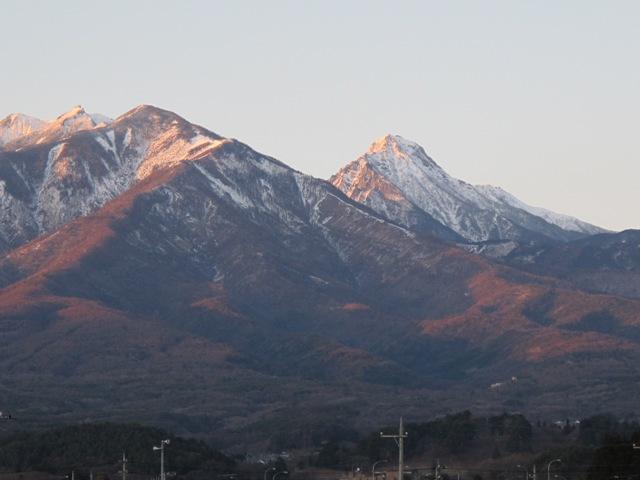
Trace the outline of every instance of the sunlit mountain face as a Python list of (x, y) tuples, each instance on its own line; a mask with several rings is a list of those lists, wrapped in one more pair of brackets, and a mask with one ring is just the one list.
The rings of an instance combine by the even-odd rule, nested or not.
[[(561, 416), (597, 411), (604, 402), (613, 412), (631, 409), (636, 395), (640, 353), (640, 301), (619, 295), (597, 294), (541, 267), (526, 269), (523, 248), (546, 248), (545, 258), (553, 258), (555, 250), (599, 239), (601, 230), (582, 221), (525, 206), (502, 190), (468, 185), (447, 175), (415, 144), (392, 135), (384, 138), (328, 182), (305, 175), (237, 140), (226, 138), (160, 108), (142, 105), (113, 120), (75, 109), (50, 123), (27, 122), (7, 133), (0, 154), (0, 235), (3, 254), (0, 260), (0, 359), (3, 404), (43, 423), (54, 420), (123, 419), (163, 423), (178, 430), (188, 424), (201, 436), (227, 431), (227, 442), (260, 442), (274, 427), (303, 429), (328, 420), (364, 429), (395, 418), (401, 413), (429, 416), (455, 409), (502, 411), (507, 404), (522, 411)], [(497, 261), (475, 253), (490, 243), (515, 245)], [(517, 376), (517, 385), (496, 392), (488, 386)]]

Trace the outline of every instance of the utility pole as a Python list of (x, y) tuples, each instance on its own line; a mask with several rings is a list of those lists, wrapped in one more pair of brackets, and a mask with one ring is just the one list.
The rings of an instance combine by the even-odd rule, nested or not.
[(164, 465), (164, 449), (165, 445), (169, 445), (170, 444), (170, 440), (168, 439), (164, 439), (166, 440), (162, 440), (159, 447), (154, 446), (153, 449), (155, 451), (160, 450), (161, 456), (161, 463), (160, 480), (166, 480), (165, 470)]
[(126, 452), (123, 452), (122, 461), (122, 480), (126, 480), (127, 468), (127, 459), (125, 453)]
[(403, 480), (404, 444), (404, 440), (409, 434), (404, 430), (403, 419), (401, 416), (400, 418), (398, 434), (385, 435), (382, 431), (380, 434), (381, 438), (393, 438), (397, 445), (399, 449), (398, 472), (398, 480)]

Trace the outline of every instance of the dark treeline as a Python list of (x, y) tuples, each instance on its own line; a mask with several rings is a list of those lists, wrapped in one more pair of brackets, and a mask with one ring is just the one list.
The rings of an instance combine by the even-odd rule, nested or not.
[[(471, 472), (474, 464), (494, 465), (471, 476), (475, 479), (510, 480), (523, 478), (524, 470), (519, 470), (515, 462), (522, 463), (531, 470), (533, 464), (537, 465), (540, 479), (546, 479), (547, 471), (540, 471), (552, 460), (560, 458), (562, 462), (554, 465), (554, 480), (576, 479), (595, 480), (640, 480), (640, 449), (633, 449), (634, 442), (640, 443), (640, 425), (634, 421), (623, 421), (607, 414), (593, 416), (578, 422), (547, 423), (541, 422), (531, 423), (524, 415), (506, 413), (485, 418), (475, 417), (469, 412), (465, 411), (422, 423), (408, 423), (405, 429), (408, 433), (405, 452), (408, 459), (414, 457), (466, 459), (464, 471)], [(308, 465), (330, 468), (343, 469), (353, 465), (370, 465), (377, 460), (386, 459), (393, 463), (397, 457), (397, 448), (394, 442), (380, 437), (379, 431), (354, 439), (351, 431), (343, 438), (332, 438), (323, 442), (316, 453), (308, 459)], [(389, 433), (397, 431), (397, 426), (388, 426), (384, 430)], [(418, 477), (429, 478), (430, 472), (421, 471)]]
[[(522, 480), (525, 470), (516, 468), (517, 463), (531, 470), (534, 463), (538, 468), (538, 480), (545, 480), (547, 472), (543, 470), (549, 461), (560, 458), (563, 462), (554, 464), (552, 480), (640, 480), (640, 449), (633, 449), (633, 443), (640, 443), (640, 425), (634, 421), (622, 421), (611, 415), (596, 415), (577, 422), (531, 423), (524, 415), (508, 413), (487, 417), (476, 417), (466, 411), (419, 423), (407, 423), (406, 458), (415, 466), (439, 458), (446, 463), (453, 461), (452, 470), (464, 471), (463, 480)], [(0, 470), (7, 472), (41, 471), (63, 476), (74, 470), (78, 480), (85, 480), (93, 470), (95, 479), (119, 478), (119, 461), (124, 450), (129, 460), (128, 467), (131, 480), (158, 475), (159, 454), (152, 449), (166, 438), (172, 440), (166, 451), (166, 470), (182, 478), (194, 479), (229, 478), (227, 474), (235, 474), (239, 478), (263, 478), (266, 464), (248, 465), (215, 450), (202, 441), (176, 437), (159, 429), (131, 424), (100, 423), (64, 427), (41, 431), (15, 433), (0, 439)], [(276, 471), (290, 470), (296, 478), (312, 477), (313, 468), (327, 468), (349, 473), (357, 465), (366, 473), (376, 461), (386, 459), (390, 468), (397, 460), (397, 447), (393, 440), (380, 438), (380, 432), (397, 433), (397, 425), (390, 425), (364, 435), (346, 427), (326, 425), (324, 429), (314, 431), (310, 436), (316, 446), (297, 451), (286, 464), (280, 459)], [(432, 472), (424, 468), (409, 475), (413, 480), (432, 479)], [(448, 480), (446, 470), (440, 480)]]
[(177, 437), (169, 434), (160, 429), (131, 424), (98, 423), (64, 427), (43, 431), (15, 433), (0, 440), (0, 465), (4, 471), (39, 471), (60, 474), (65, 474), (74, 470), (78, 479), (87, 478), (91, 469), (117, 472), (119, 458), (125, 453), (129, 460), (128, 469), (132, 474), (158, 474), (159, 454), (153, 450), (153, 445), (159, 445), (162, 439), (170, 439), (170, 444), (166, 449), (166, 463), (167, 471), (173, 471), (182, 476), (203, 477), (211, 477), (210, 473), (217, 473), (233, 470), (235, 463), (232, 459), (212, 449), (202, 441)]
[[(530, 451), (533, 431), (531, 423), (521, 414), (504, 414), (488, 418), (474, 418), (470, 412), (466, 411), (422, 423), (408, 423), (405, 427), (408, 436), (405, 442), (405, 451), (408, 458), (429, 451), (437, 455), (460, 454), (476, 448), (477, 440), (488, 432), (495, 449), (511, 453)], [(327, 467), (334, 467), (351, 464), (356, 460), (366, 463), (382, 459), (393, 459), (397, 454), (397, 449), (394, 443), (380, 437), (380, 432), (376, 431), (358, 439), (354, 442), (349, 439), (333, 439), (323, 442), (313, 463), (318, 466)], [(390, 433), (397, 431), (397, 426), (388, 426), (384, 430)]]

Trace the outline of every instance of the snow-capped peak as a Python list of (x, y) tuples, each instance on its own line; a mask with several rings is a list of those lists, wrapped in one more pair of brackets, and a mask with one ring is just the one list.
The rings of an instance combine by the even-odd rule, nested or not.
[(47, 123), (39, 119), (19, 113), (13, 113), (0, 121), (0, 147), (21, 137), (32, 133), (43, 128)]
[(422, 156), (427, 156), (422, 147), (417, 143), (406, 139), (396, 134), (386, 134), (386, 135), (374, 141), (371, 145), (366, 153), (369, 154), (378, 154), (393, 155), (394, 157), (411, 158), (417, 155)]
[(111, 119), (103, 115), (87, 113), (82, 106), (78, 105), (51, 121), (47, 122), (21, 114), (13, 114), (0, 121), (0, 147), (14, 149), (23, 147), (32, 144), (41, 144), (59, 140), (73, 133), (83, 130), (88, 130), (106, 126), (112, 123)]
[[(384, 166), (385, 164), (394, 163), (416, 164), (420, 168), (426, 167), (431, 170), (441, 170), (439, 166), (428, 156), (422, 146), (417, 143), (402, 137), (396, 134), (388, 134), (373, 142), (362, 158), (371, 163)], [(398, 165), (393, 168), (403, 168)]]
[(55, 124), (62, 125), (66, 127), (71, 127), (75, 131), (86, 128), (83, 127), (92, 128), (107, 125), (112, 122), (112, 119), (101, 114), (88, 114), (81, 105), (78, 105), (57, 117), (51, 124)]
[(85, 115), (86, 113), (84, 109), (81, 105), (77, 105), (68, 111), (58, 116), (56, 120), (61, 122), (65, 122), (71, 119), (80, 115)]
[(382, 214), (403, 225), (410, 227), (415, 214), (408, 215), (406, 205), (412, 205), (461, 236), (471, 241), (527, 239), (535, 236), (566, 240), (573, 238), (578, 234), (591, 234), (601, 230), (596, 227), (567, 216), (528, 206), (503, 190), (492, 187), (475, 186), (451, 176), (433, 161), (419, 144), (397, 135), (389, 134), (375, 141), (358, 160), (348, 165), (331, 178), (331, 182), (354, 200), (362, 202)]
[(422, 147), (416, 143), (408, 140), (396, 134), (387, 134), (372, 143), (367, 153), (377, 153), (385, 151), (393, 151), (397, 153), (406, 152), (410, 152), (421, 149)]

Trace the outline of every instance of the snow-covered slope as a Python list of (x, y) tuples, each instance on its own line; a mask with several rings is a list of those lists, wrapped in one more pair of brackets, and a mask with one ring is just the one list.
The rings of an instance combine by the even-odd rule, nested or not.
[(96, 119), (79, 108), (62, 115), (42, 129), (21, 138), (0, 152), (0, 250), (15, 247), (80, 216), (87, 215), (127, 190), (135, 183), (144, 179), (159, 168), (167, 168), (204, 154), (226, 140), (213, 133), (189, 123), (173, 113), (147, 106), (140, 106), (107, 124), (103, 119)]
[(387, 135), (372, 144), (365, 154), (339, 171), (330, 181), (352, 199), (365, 204), (390, 219), (413, 229), (420, 225), (418, 219), (421, 213), (447, 227), (469, 241), (522, 240), (549, 238), (557, 240), (566, 240), (604, 231), (599, 228), (576, 219), (528, 206), (502, 190), (492, 187), (472, 185), (450, 176), (427, 155), (422, 147), (397, 135)]
[(571, 216), (554, 212), (540, 207), (536, 207), (528, 205), (500, 187), (489, 185), (479, 185), (475, 187), (497, 203), (502, 203), (506, 205), (524, 210), (566, 230), (591, 235), (608, 232), (607, 230), (588, 223)]
[(76, 132), (98, 128), (110, 124), (113, 120), (103, 115), (87, 113), (82, 106), (77, 106), (59, 116), (55, 119), (48, 122), (19, 113), (10, 115), (0, 122), (0, 148), (13, 150), (36, 144), (47, 143), (63, 139)]
[(53, 120), (44, 124), (41, 128), (19, 138), (5, 146), (5, 148), (17, 149), (39, 144), (44, 144), (64, 139), (70, 135), (83, 130), (89, 130), (107, 125), (112, 122), (110, 119), (100, 114), (89, 114), (81, 106), (77, 106)]
[(21, 137), (42, 129), (47, 123), (39, 119), (18, 113), (15, 113), (8, 116), (0, 121), (0, 149), (4, 145), (14, 141)]

